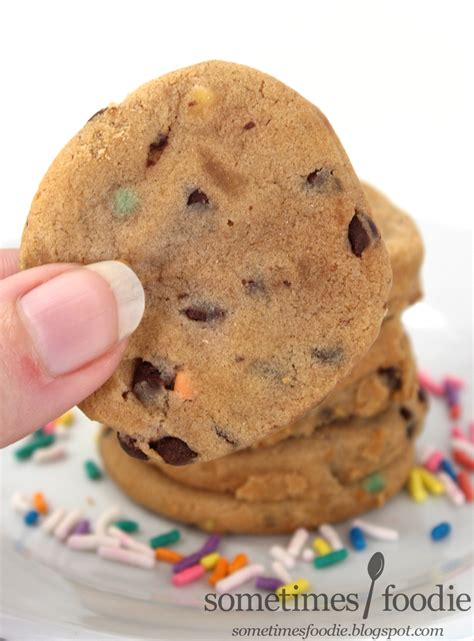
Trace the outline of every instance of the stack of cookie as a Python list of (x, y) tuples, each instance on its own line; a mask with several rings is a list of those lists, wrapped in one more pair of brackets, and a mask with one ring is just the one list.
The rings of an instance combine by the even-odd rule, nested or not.
[(369, 185), (363, 185), (372, 213), (388, 248), (393, 272), (393, 284), (388, 304), (388, 312), (377, 339), (369, 351), (325, 399), (302, 418), (271, 434), (252, 447), (213, 461), (178, 467), (155, 461), (147, 463), (132, 459), (124, 453), (112, 429), (105, 428), (101, 437), (101, 452), (110, 475), (129, 496), (150, 509), (177, 520), (196, 525), (207, 531), (261, 533), (291, 532), (298, 527), (315, 527), (324, 522), (336, 522), (381, 505), (403, 486), (413, 462), (413, 443), (422, 426), (426, 408), (426, 397), (418, 385), (414, 356), (400, 318), (401, 311), (421, 298), (420, 273), (424, 245), (412, 219)]
[(102, 434), (101, 449), (109, 474), (134, 499), (156, 511), (209, 530), (271, 533), (342, 519), (382, 503), (402, 486), (412, 462), (412, 443), (423, 419), (424, 401), (418, 395), (413, 357), (399, 319), (402, 309), (420, 297), (419, 274), (423, 246), (411, 220), (368, 186), (362, 187), (341, 144), (321, 111), (279, 81), (258, 71), (230, 63), (208, 62), (175, 72), (144, 85), (120, 104), (98, 111), (53, 162), (34, 199), (22, 243), (21, 259), (24, 267), (55, 261), (88, 263), (105, 260), (123, 260), (138, 274), (146, 293), (146, 313), (114, 375), (80, 406), (90, 417), (113, 427)]

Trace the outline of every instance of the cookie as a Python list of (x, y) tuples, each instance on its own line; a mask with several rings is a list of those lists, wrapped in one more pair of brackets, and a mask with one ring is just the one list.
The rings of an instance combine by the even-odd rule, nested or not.
[[(368, 491), (368, 480), (343, 483), (325, 465), (320, 472), (320, 484), (314, 488), (309, 488), (301, 495), (279, 500), (246, 500), (231, 493), (198, 489), (184, 485), (165, 475), (156, 465), (128, 457), (119, 445), (113, 430), (109, 430), (100, 438), (100, 449), (106, 469), (113, 480), (130, 498), (148, 509), (180, 522), (194, 525), (206, 531), (265, 534), (292, 532), (299, 527), (314, 528), (325, 522), (338, 522), (383, 505), (388, 499), (399, 491), (405, 482), (414, 460), (414, 447), (408, 443), (392, 461), (378, 470), (384, 486), (375, 491)], [(277, 470), (273, 470), (273, 475), (266, 480), (295, 485), (295, 479), (291, 476), (281, 479)], [(190, 470), (196, 466), (188, 466)]]
[(381, 233), (388, 251), (393, 273), (393, 282), (390, 294), (388, 314), (390, 316), (399, 313), (408, 306), (418, 301), (422, 295), (422, 286), (420, 280), (420, 271), (424, 256), (424, 249), (421, 235), (412, 218), (405, 212), (392, 203), (389, 199), (376, 189), (365, 183), (361, 183), (365, 195), (370, 206), (371, 214)]
[(341, 381), (323, 401), (304, 416), (278, 431), (268, 435), (252, 447), (265, 447), (281, 441), (290, 436), (295, 437), (309, 436), (318, 428), (333, 421), (354, 417), (369, 418), (382, 412), (395, 402), (402, 402), (413, 397), (417, 391), (418, 387), (416, 366), (409, 339), (405, 333), (399, 317), (393, 317), (383, 322), (379, 336), (367, 354), (356, 365), (347, 377)]
[(123, 448), (134, 457), (161, 459), (175, 466), (215, 458), (245, 447), (284, 426), (322, 399), (373, 344), (386, 310), (392, 276), (387, 251), (369, 212), (361, 186), (337, 137), (322, 112), (284, 84), (256, 70), (225, 62), (208, 62), (177, 71), (142, 86), (122, 102), (97, 112), (56, 158), (42, 182), (32, 204), (20, 251), (23, 268), (55, 261), (86, 263), (114, 259), (126, 261), (140, 277), (147, 295), (144, 319), (130, 340), (123, 362), (108, 382), (80, 406), (90, 418), (109, 423), (120, 431)]

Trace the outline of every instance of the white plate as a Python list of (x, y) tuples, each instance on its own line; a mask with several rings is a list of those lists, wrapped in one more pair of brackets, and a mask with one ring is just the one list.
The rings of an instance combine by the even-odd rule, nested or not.
[[(384, 507), (367, 515), (367, 520), (397, 528), (402, 536), (397, 544), (371, 541), (366, 552), (352, 552), (345, 563), (322, 571), (300, 561), (292, 576), (307, 576), (315, 593), (358, 592), (362, 606), (357, 613), (315, 612), (204, 612), (204, 595), (209, 591), (205, 580), (180, 589), (170, 586), (170, 566), (163, 564), (151, 571), (116, 565), (88, 553), (72, 552), (36, 528), (27, 528), (9, 506), (13, 491), (43, 491), (53, 506), (81, 507), (92, 520), (107, 506), (119, 505), (125, 516), (140, 521), (143, 541), (174, 526), (171, 522), (146, 512), (124, 497), (108, 478), (93, 483), (84, 476), (83, 460), (97, 457), (94, 437), (97, 427), (77, 412), (78, 419), (67, 442), (69, 459), (42, 467), (30, 462), (17, 462), (13, 456), (14, 445), (2, 452), (2, 588), (3, 634), (9, 641), (33, 639), (105, 639), (109, 638), (178, 639), (230, 639), (233, 627), (274, 625), (300, 627), (310, 622), (317, 626), (361, 624), (361, 612), (369, 585), (366, 562), (377, 549), (385, 554), (385, 571), (376, 586), (369, 621), (369, 626), (443, 625), (445, 638), (472, 638), (471, 613), (382, 612), (381, 589), (391, 583), (404, 592), (432, 593), (434, 584), (453, 585), (455, 593), (472, 591), (473, 539), (472, 506), (455, 508), (444, 498), (431, 498), (421, 506), (412, 502), (404, 492)], [(414, 341), (420, 364), (435, 376), (453, 372), (469, 381), (469, 388), (464, 392), (462, 425), (466, 426), (471, 417), (472, 365), (472, 287), (470, 267), (472, 240), (465, 232), (430, 226), (423, 230), (428, 253), (425, 270), (426, 300), (407, 312), (404, 318)], [(274, 543), (286, 544), (288, 537), (225, 536), (222, 547), (227, 557), (244, 550), (253, 561), (262, 561), (271, 573), (267, 549)], [(450, 423), (443, 403), (434, 400), (419, 447), (429, 443), (447, 448)], [(205, 535), (191, 528), (179, 526), (183, 537), (177, 549), (191, 552), (203, 543)], [(446, 519), (454, 528), (449, 539), (434, 544), (428, 535), (431, 527)], [(347, 537), (348, 522), (337, 527), (342, 537)]]

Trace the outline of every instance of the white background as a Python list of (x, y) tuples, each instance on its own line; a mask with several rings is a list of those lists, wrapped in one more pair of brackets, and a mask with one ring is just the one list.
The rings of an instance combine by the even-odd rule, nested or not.
[(31, 1), (5, 0), (1, 4), (0, 58), (2, 66), (2, 93), (0, 127), (1, 161), (0, 246), (17, 245), (30, 203), (40, 179), (61, 147), (95, 111), (113, 101), (118, 101), (142, 82), (179, 67), (214, 57), (248, 64), (275, 75), (317, 104), (326, 113), (342, 141), (359, 175), (379, 187), (420, 221), (429, 220), (468, 228), (472, 220), (472, 158), (474, 105), (468, 84), (468, 66), (473, 63), (472, 28), (468, 1), (298, 0), (278, 1), (172, 0), (166, 1)]

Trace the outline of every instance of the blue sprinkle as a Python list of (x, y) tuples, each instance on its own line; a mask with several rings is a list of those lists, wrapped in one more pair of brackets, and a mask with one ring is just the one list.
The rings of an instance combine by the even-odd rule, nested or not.
[(431, 537), (433, 541), (438, 541), (448, 536), (451, 531), (451, 525), (447, 522), (442, 522), (432, 528), (431, 533)]
[(349, 534), (351, 544), (354, 549), (360, 551), (365, 549), (367, 545), (364, 533), (359, 527), (351, 527)]
[(39, 514), (36, 510), (32, 510), (27, 512), (24, 516), (24, 521), (26, 525), (33, 526), (37, 524), (39, 516)]
[(457, 475), (451, 462), (447, 459), (443, 459), (440, 464), (439, 469), (443, 471), (449, 475), (457, 485)]

